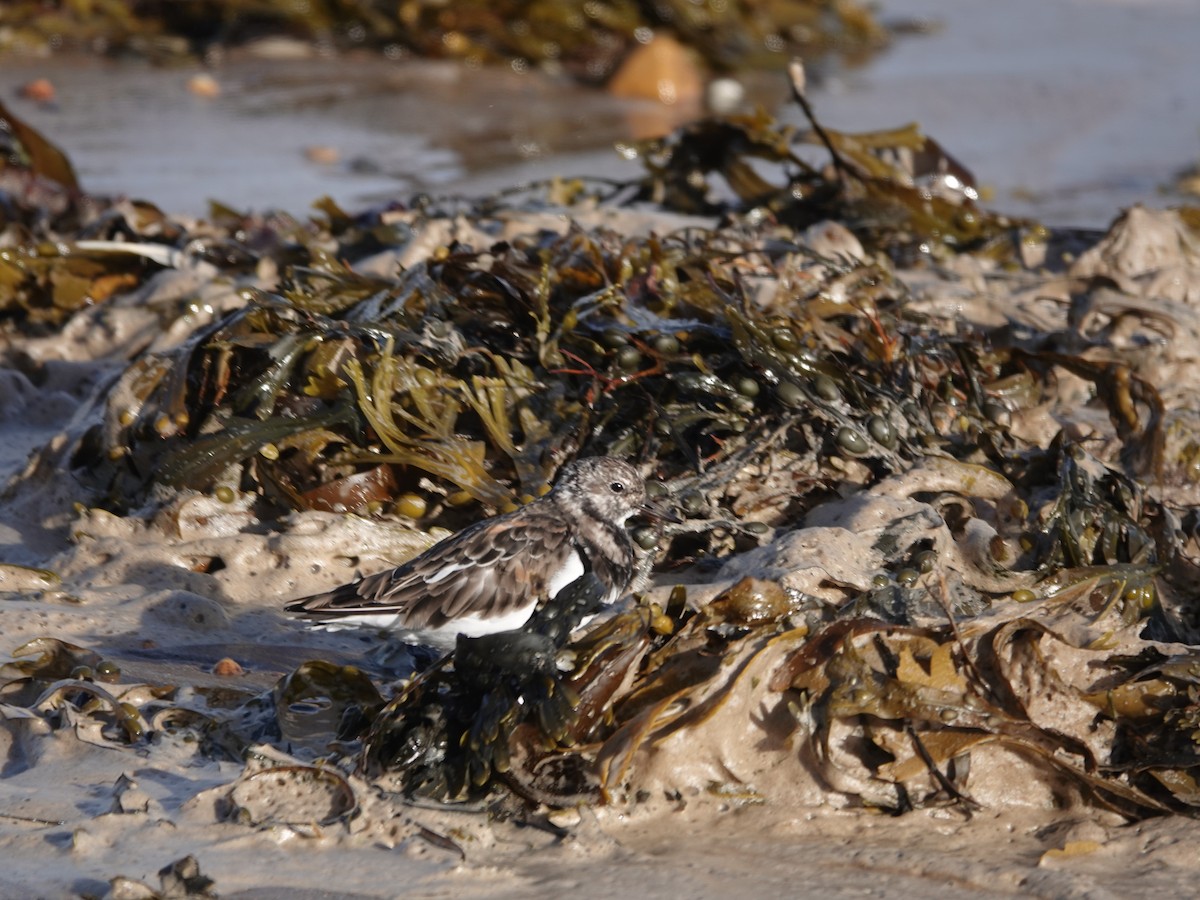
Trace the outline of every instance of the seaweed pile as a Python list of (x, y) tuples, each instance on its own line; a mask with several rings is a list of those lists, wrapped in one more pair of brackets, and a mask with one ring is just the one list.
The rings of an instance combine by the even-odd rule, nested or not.
[(781, 68), (793, 53), (815, 59), (832, 54), (859, 60), (886, 45), (887, 35), (865, 6), (848, 0), (775, 0), (765, 3), (672, 0), (651, 4), (625, 0), (566, 0), (552, 3), (475, 0), (386, 2), (382, 0), (307, 0), (209, 0), (186, 4), (148, 0), (135, 3), (51, 3), (15, 0), (0, 10), (0, 50), (33, 53), (69, 49), (170, 60), (196, 55), (218, 58), (222, 49), (269, 36), (290, 36), (327, 50), (375, 49), (397, 59), (407, 54), (461, 60), (473, 65), (500, 63), (522, 68), (535, 64), (594, 84), (610, 76), (626, 54), (655, 33), (669, 34), (696, 52), (712, 70), (722, 72), (748, 68)]
[[(733, 803), (835, 796), (889, 810), (1002, 802), (977, 788), (989, 765), (1018, 760), (1060, 803), (1078, 797), (1135, 817), (1199, 805), (1200, 667), (1195, 596), (1196, 417), (1183, 398), (1194, 376), (1197, 215), (1130, 211), (1102, 240), (1007, 220), (977, 208), (970, 173), (913, 128), (866, 135), (787, 131), (761, 117), (707, 121), (627, 152), (646, 161), (645, 177), (620, 185), (560, 181), (475, 203), (427, 200), (350, 215), (326, 200), (310, 222), (215, 209), (211, 222), (188, 227), (146, 207), (84, 205), (64, 183), (60, 208), (8, 194), (0, 317), (5, 334), (105, 330), (115, 310), (142, 315), (141, 331), (111, 329), (110, 351), (129, 363), (104, 400), (103, 418), (69, 448), (69, 463), (100, 507), (145, 518), (183, 494), (252, 505), (262, 530), (293, 511), (324, 510), (404, 518), (422, 529), (451, 526), (539, 495), (565, 460), (599, 453), (629, 458), (662, 481), (687, 521), (637, 537), (681, 586), (644, 600), (568, 645), (568, 627), (593, 588), (584, 580), (502, 648), (473, 642), (384, 697), (359, 670), (313, 663), (264, 697), (183, 713), (166, 688), (123, 694), (96, 686), (73, 650), (61, 647), (6, 668), (5, 704), (63, 724), (91, 717), (109, 738), (136, 742), (188, 727), (210, 735), (209, 752), (242, 752), (256, 741), (287, 742), (413, 797), (569, 806), (584, 798), (630, 803), (713, 794)], [(328, 698), (319, 737), (288, 724), (288, 710), (316, 691)], [(55, 184), (31, 150), (7, 177)], [(662, 227), (652, 232), (619, 227), (631, 207)], [(919, 287), (929, 273), (954, 286), (953, 303)], [(796, 151), (802, 141), (826, 148), (821, 166)], [(1007, 287), (1008, 306), (997, 308), (988, 284)], [(810, 115), (799, 70), (792, 71), (796, 98)]]

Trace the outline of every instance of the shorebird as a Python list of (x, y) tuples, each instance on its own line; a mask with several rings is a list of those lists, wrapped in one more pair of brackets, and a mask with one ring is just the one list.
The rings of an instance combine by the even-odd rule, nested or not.
[(404, 641), (445, 650), (453, 648), (459, 634), (473, 637), (520, 628), (539, 605), (588, 572), (595, 573), (605, 590), (601, 603), (612, 604), (628, 593), (636, 571), (636, 554), (624, 522), (638, 513), (662, 520), (664, 514), (648, 505), (644, 480), (629, 463), (606, 457), (591, 457), (566, 464), (554, 488), (543, 497), (508, 514), (482, 520), (435, 545), (404, 565), (286, 605), (286, 610), (328, 625), (363, 625), (392, 629)]

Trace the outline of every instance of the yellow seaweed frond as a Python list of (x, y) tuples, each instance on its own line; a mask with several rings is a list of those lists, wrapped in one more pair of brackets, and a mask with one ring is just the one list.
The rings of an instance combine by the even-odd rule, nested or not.
[[(390, 452), (375, 459), (409, 465), (453, 483), (474, 498), (499, 510), (516, 508), (512, 492), (491, 476), (486, 463), (486, 445), (456, 433), (454, 429), (462, 406), (451, 391), (460, 392), (464, 386), (457, 379), (437, 378), (431, 380), (421, 367), (394, 355), (393, 344), (390, 339), (381, 352), (380, 360), (368, 380), (358, 360), (347, 361), (346, 372), (353, 382), (360, 410)], [(415, 409), (406, 409), (400, 398), (408, 398)]]

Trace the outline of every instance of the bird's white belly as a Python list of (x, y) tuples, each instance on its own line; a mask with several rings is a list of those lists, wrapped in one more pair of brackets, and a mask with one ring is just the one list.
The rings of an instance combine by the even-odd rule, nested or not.
[[(441, 627), (409, 632), (413, 641), (448, 649), (453, 647), (458, 633), (470, 637), (478, 637), (499, 632), (518, 629), (525, 625), (535, 609), (538, 599), (531, 595), (529, 603), (502, 615), (485, 616), (478, 614), (461, 616)], [(572, 552), (563, 565), (547, 582), (547, 592), (550, 597), (556, 596), (560, 591), (583, 575), (585, 568), (580, 554)]]
[(440, 627), (417, 630), (402, 630), (401, 638), (411, 643), (426, 644), (444, 650), (453, 649), (459, 634), (469, 637), (478, 637), (498, 632), (519, 629), (526, 623), (533, 612), (536, 604), (531, 603), (499, 616), (484, 617), (477, 615), (462, 616)]
[(548, 597), (555, 597), (558, 593), (585, 573), (585, 569), (582, 557), (577, 551), (572, 551), (560, 569), (548, 581)]

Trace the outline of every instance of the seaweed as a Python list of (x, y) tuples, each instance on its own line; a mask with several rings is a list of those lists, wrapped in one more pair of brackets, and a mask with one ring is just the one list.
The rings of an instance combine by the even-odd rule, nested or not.
[(500, 63), (522, 68), (536, 63), (593, 82), (605, 80), (628, 51), (656, 30), (674, 36), (718, 71), (752, 67), (779, 67), (792, 52), (815, 58), (835, 54), (858, 61), (887, 44), (887, 34), (863, 4), (825, 0), (775, 0), (769, 3), (688, 2), (677, 0), (650, 5), (627, 0), (544, 2), (537, 0), (458, 0), (452, 3), (417, 0), (399, 5), (381, 0), (314, 0), (301, 4), (283, 0), (208, 0), (186, 4), (146, 0), (133, 5), (109, 2), (66, 4), (48, 8), (45, 3), (17, 1), (0, 10), (1, 50), (81, 49), (111, 53), (132, 53), (166, 62), (226, 46), (236, 46), (267, 35), (282, 35), (341, 50), (375, 48), (395, 57), (404, 54), (461, 59), (471, 64)]
[[(640, 159), (647, 170), (634, 197), (686, 213), (768, 217), (798, 229), (833, 218), (852, 230), (870, 248), (884, 250), (898, 261), (965, 251), (1012, 261), (1017, 255), (1019, 235), (1034, 225), (980, 209), (974, 175), (915, 124), (873, 132), (851, 133), (828, 129), (819, 122), (807, 98), (805, 68), (797, 60), (789, 67), (793, 96), (812, 127), (807, 133), (778, 124), (761, 109), (756, 114), (709, 118), (683, 127), (665, 137), (650, 139), (621, 147), (626, 157)], [(830, 156), (826, 166), (809, 162), (802, 149), (805, 144), (822, 147)], [(773, 179), (757, 163), (769, 163)]]

